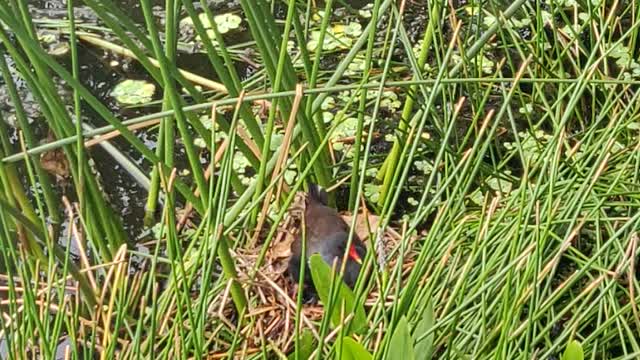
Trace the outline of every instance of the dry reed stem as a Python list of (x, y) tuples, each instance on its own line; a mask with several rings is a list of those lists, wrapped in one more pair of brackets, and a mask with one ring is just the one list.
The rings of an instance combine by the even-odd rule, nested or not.
[[(122, 56), (128, 57), (137, 60), (139, 60), (132, 51), (122, 46), (117, 45), (92, 35), (79, 34), (78, 39), (99, 47), (109, 50)], [(225, 94), (227, 93), (226, 87), (222, 84), (178, 68), (178, 72), (186, 79), (194, 83), (215, 91)], [(146, 57), (154, 67), (159, 67), (159, 62), (155, 59), (150, 57)]]
[[(86, 149), (96, 145), (121, 135), (121, 133), (118, 129), (113, 131), (109, 132), (85, 141), (84, 145)], [(153, 119), (127, 126), (127, 129), (133, 131), (141, 129), (155, 125), (160, 123), (161, 119)]]
[[(286, 171), (283, 168), (288, 158), (289, 154), (295, 121), (303, 95), (303, 88), (301, 84), (296, 84), (295, 95), (285, 133), (281, 147), (283, 147), (276, 162), (271, 178), (272, 182), (276, 180), (281, 172)], [(255, 245), (267, 217), (269, 206), (270, 208), (273, 188), (270, 188), (265, 196), (263, 200), (263, 205), (258, 220), (254, 235), (251, 241), (251, 245)], [(282, 177), (278, 183), (275, 200), (277, 202), (283, 189), (284, 177)]]
[[(73, 208), (70, 203), (67, 197), (63, 195), (62, 200), (68, 215), (68, 220), (71, 227), (71, 232), (76, 243), (76, 245), (79, 250), (80, 261), (83, 268), (88, 269), (91, 267), (88, 259), (86, 255), (87, 254), (82, 241), (81, 236), (74, 219), (74, 213)], [(85, 270), (90, 284), (95, 295), (97, 294), (99, 287), (98, 289), (97, 283), (91, 271)]]

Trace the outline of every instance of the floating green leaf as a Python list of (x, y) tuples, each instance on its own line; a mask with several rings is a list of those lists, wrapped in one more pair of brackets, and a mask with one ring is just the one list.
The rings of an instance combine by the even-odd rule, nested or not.
[(362, 33), (362, 26), (360, 23), (356, 22), (351, 22), (343, 29), (345, 34), (346, 35), (355, 38), (359, 37)]
[(115, 98), (119, 103), (128, 105), (143, 104), (150, 102), (155, 92), (155, 85), (143, 80), (136, 80), (128, 79), (122, 82), (121, 82), (115, 86), (110, 95)]
[(358, 11), (359, 15), (364, 18), (371, 18), (372, 16), (373, 3), (369, 3), (359, 10)]
[(487, 185), (492, 189), (497, 192), (507, 193), (511, 192), (513, 185), (512, 183), (506, 180), (499, 178), (495, 177), (491, 177), (486, 180)]
[(519, 113), (526, 114), (532, 114), (533, 112), (533, 104), (528, 103), (518, 109)]
[(239, 28), (242, 20), (239, 16), (231, 13), (226, 13), (228, 14), (223, 14), (215, 16), (214, 20), (218, 28), (218, 31), (222, 34), (229, 32), (230, 30)]
[[(356, 332), (361, 329), (366, 325), (366, 316), (364, 308), (361, 304), (356, 304), (355, 297), (351, 289), (341, 280), (337, 280), (338, 292), (332, 309), (330, 315), (333, 325), (337, 327), (343, 323), (341, 312), (342, 307), (344, 303), (344, 314), (353, 314), (351, 325), (345, 330)], [(325, 305), (329, 303), (329, 298), (332, 279), (332, 268), (317, 254), (313, 254), (310, 259), (310, 265), (312, 278), (317, 292), (321, 300)]]
[[(483, 73), (488, 74), (492, 74), (495, 63), (484, 55), (480, 54), (471, 63), (474, 65), (479, 65), (479, 66)], [(456, 63), (460, 62), (464, 62), (463, 58), (459, 54), (454, 54), (452, 57), (453, 62)]]
[(380, 185), (372, 184), (365, 184), (364, 189), (365, 197), (370, 201), (375, 203), (379, 200), (380, 192)]

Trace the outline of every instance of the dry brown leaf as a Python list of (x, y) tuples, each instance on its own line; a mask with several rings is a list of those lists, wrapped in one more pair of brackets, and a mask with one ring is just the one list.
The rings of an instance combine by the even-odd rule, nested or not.
[(69, 164), (67, 159), (64, 153), (61, 149), (57, 149), (51, 151), (45, 152), (41, 155), (40, 159), (40, 163), (43, 169), (51, 174), (56, 176), (60, 178), (67, 178), (69, 175)]
[(295, 236), (291, 233), (289, 231), (285, 231), (283, 235), (283, 239), (270, 248), (269, 253), (269, 257), (274, 258), (272, 259), (288, 258), (291, 254), (290, 248)]
[[(43, 170), (44, 170), (55, 176), (59, 179), (64, 179), (70, 176), (70, 166), (65, 154), (63, 150), (58, 148), (53, 150), (48, 151), (41, 154), (40, 159), (40, 164)], [(54, 133), (49, 129), (44, 143), (50, 143), (56, 140)]]
[[(377, 229), (379, 221), (379, 216), (369, 213), (367, 217), (363, 214), (358, 215), (356, 222), (356, 226), (355, 231), (359, 238), (364, 241), (369, 238), (370, 231), (374, 231)], [(349, 226), (351, 223), (353, 217), (349, 214), (341, 214), (343, 219)]]

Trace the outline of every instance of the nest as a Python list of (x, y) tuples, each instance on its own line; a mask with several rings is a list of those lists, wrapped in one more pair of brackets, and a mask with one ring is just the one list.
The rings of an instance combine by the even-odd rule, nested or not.
[[(290, 247), (299, 228), (304, 201), (298, 196), (285, 220), (280, 226), (266, 253), (265, 260), (252, 281), (249, 277), (262, 249), (260, 245), (251, 249), (237, 249), (234, 255), (238, 272), (239, 281), (243, 286), (248, 298), (252, 300), (240, 333), (244, 343), (238, 346), (237, 358), (242, 358), (260, 351), (265, 339), (270, 347), (285, 354), (291, 350), (294, 345), (296, 305), (298, 286), (286, 272), (290, 255)], [(381, 268), (392, 268), (396, 266), (398, 249), (401, 236), (396, 230), (390, 228), (376, 234), (373, 242), (370, 238), (370, 231), (378, 228), (378, 217), (365, 211), (357, 217), (355, 233), (364, 241), (369, 251), (374, 243), (376, 259)], [(304, 304), (301, 313), (301, 332), (306, 328), (318, 339), (319, 322), (323, 315), (323, 305), (318, 304)], [(222, 302), (216, 301), (214, 307), (219, 310), (213, 312), (232, 327), (230, 319), (236, 313), (230, 296), (223, 296)], [(376, 281), (369, 279), (375, 283), (368, 293), (365, 302), (366, 309), (379, 303), (381, 295)], [(410, 251), (405, 254), (402, 269), (404, 281), (412, 267), (416, 253)], [(351, 214), (341, 213), (347, 224), (351, 224), (352, 218)], [(228, 355), (225, 351), (212, 354), (212, 358)], [(337, 331), (326, 336), (325, 341), (332, 341)], [(387, 298), (384, 306), (392, 305), (394, 298)]]

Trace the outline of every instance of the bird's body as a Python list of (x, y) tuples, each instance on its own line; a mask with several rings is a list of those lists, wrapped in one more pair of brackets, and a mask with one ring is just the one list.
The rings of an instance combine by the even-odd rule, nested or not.
[[(336, 210), (327, 205), (327, 194), (315, 185), (310, 185), (310, 190), (307, 196), (304, 216), (306, 243), (306, 258), (307, 262), (312, 254), (319, 253), (325, 262), (331, 266), (335, 260), (339, 272), (348, 242), (349, 232), (349, 227), (339, 215)], [(360, 239), (354, 233), (351, 246), (347, 254), (347, 260), (343, 277), (346, 284), (352, 288), (355, 284), (361, 269), (361, 264), (366, 254), (366, 248)], [(299, 231), (291, 247), (291, 258), (289, 264), (289, 273), (296, 282), (299, 281), (303, 231)], [(305, 285), (313, 287), (310, 271), (307, 263), (305, 271)]]

